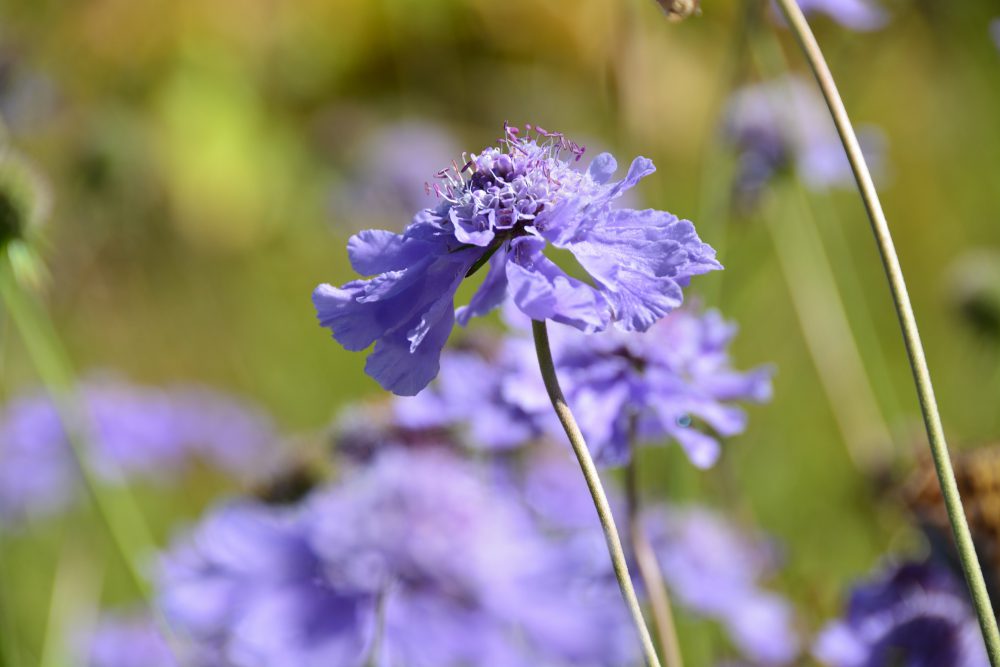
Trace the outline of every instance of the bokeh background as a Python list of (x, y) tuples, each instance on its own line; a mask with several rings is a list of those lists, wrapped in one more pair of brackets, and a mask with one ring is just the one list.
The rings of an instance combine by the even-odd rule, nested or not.
[[(796, 602), (806, 634), (839, 610), (847, 583), (869, 571), (887, 552), (919, 554), (925, 546), (893, 494), (924, 446), (917, 405), (892, 305), (862, 206), (851, 189), (810, 190), (792, 174), (781, 174), (749, 211), (730, 198), (736, 161), (720, 130), (727, 99), (737, 86), (793, 71), (808, 75), (792, 39), (764, 4), (750, 9), (735, 1), (706, 2), (700, 17), (669, 23), (653, 0), (440, 0), (143, 0), (0, 0), (0, 109), (7, 139), (47, 180), (52, 209), (36, 243), (49, 275), (39, 290), (78, 373), (109, 370), (146, 385), (195, 380), (257, 401), (274, 415), (290, 446), (306, 452), (325, 446), (323, 431), (346, 402), (382, 394), (362, 372), (363, 355), (344, 352), (316, 322), (309, 293), (320, 282), (342, 283), (352, 277), (343, 246), (350, 233), (369, 226), (400, 230), (423, 200), (422, 183), (460, 154), (492, 143), (505, 120), (557, 129), (594, 150), (612, 150), (623, 163), (642, 153), (659, 168), (637, 191), (636, 200), (695, 221), (702, 238), (718, 248), (726, 272), (697, 279), (689, 294), (737, 321), (736, 366), (776, 365), (774, 402), (752, 408), (750, 430), (727, 443), (720, 467), (696, 472), (675, 447), (643, 453), (643, 486), (655, 496), (706, 501), (771, 534), (781, 546), (785, 562), (776, 586)], [(988, 26), (1000, 8), (987, 2), (900, 1), (885, 5), (891, 20), (877, 31), (854, 32), (818, 15), (815, 27), (854, 120), (880, 128), (884, 150), (877, 178), (923, 334), (947, 432), (955, 449), (987, 444), (1000, 434), (1000, 56)], [(0, 644), (29, 664), (59, 652), (57, 627), (89, 604), (127, 602), (137, 595), (92, 509), (0, 536)], [(177, 484), (134, 488), (135, 501), (160, 544), (214, 499), (239, 488), (216, 474), (198, 470)], [(38, 374), (5, 313), (0, 315), (0, 365), (4, 400), (39, 385)], [(691, 665), (710, 664), (717, 636), (702, 623), (681, 615), (681, 633)]]

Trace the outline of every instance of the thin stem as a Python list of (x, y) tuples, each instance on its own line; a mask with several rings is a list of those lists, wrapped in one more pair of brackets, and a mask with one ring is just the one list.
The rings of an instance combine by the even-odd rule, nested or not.
[(794, 0), (777, 0), (810, 65), (825, 99), (847, 154), (869, 217), (894, 301), (915, 383), (931, 451), (962, 566), (977, 614), (992, 667), (1000, 667), (1000, 635), (964, 511), (954, 474), (925, 356), (903, 274), (877, 193), (858, 141), (831, 73), (818, 44), (801, 10)]
[(62, 423), (85, 488), (128, 572), (144, 600), (151, 600), (151, 592), (142, 572), (139, 559), (155, 552), (152, 539), (140, 513), (131, 503), (116, 503), (95, 479), (85, 452), (85, 417), (81, 410), (73, 384), (73, 375), (70, 364), (56, 334), (53, 326), (36, 303), (17, 285), (10, 266), (0, 262), (0, 297), (20, 335), (31, 359), (51, 395), (55, 409)]
[(564, 397), (558, 381), (553, 360), (545, 321), (534, 320), (532, 324), (536, 350), (543, 380), (554, 409), (568, 437), (582, 470), (586, 482), (592, 496), (605, 537), (617, 581), (639, 636), (646, 665), (650, 667), (660, 667), (660, 663), (642, 613), (631, 579), (622, 545), (600, 477), (578, 425)]
[(627, 515), (629, 535), (638, 570), (650, 602), (654, 625), (664, 657), (664, 662), (667, 667), (683, 667), (683, 661), (673, 617), (669, 595), (656, 555), (643, 530), (640, 518), (640, 504), (638, 486), (636, 458), (634, 452), (625, 470)]

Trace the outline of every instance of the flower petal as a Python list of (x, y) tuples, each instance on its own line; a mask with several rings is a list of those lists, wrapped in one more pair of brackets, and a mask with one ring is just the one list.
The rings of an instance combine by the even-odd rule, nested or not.
[(483, 282), (471, 299), (468, 305), (459, 308), (456, 313), (457, 320), (460, 325), (465, 326), (472, 317), (484, 316), (503, 303), (507, 293), (508, 280), (506, 270), (508, 255), (502, 248), (491, 257), (489, 270)]
[(545, 242), (535, 237), (521, 237), (511, 242), (514, 257), (507, 264), (507, 276), (513, 301), (526, 314), (534, 320), (548, 319), (573, 326), (588, 333), (606, 328), (610, 315), (606, 301), (594, 288), (567, 275), (541, 252)]

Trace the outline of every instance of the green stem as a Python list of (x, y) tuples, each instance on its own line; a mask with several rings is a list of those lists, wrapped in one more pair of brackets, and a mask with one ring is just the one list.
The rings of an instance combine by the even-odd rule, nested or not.
[(631, 579), (622, 545), (605, 492), (597, 470), (583, 436), (560, 388), (553, 360), (545, 321), (534, 320), (532, 324), (536, 351), (543, 380), (554, 409), (567, 435), (580, 465), (595, 506), (606, 540), (615, 575), (639, 636), (646, 666), (651, 667), (661, 667), (637, 597)]
[(641, 523), (636, 456), (634, 451), (625, 471), (625, 477), (628, 529), (638, 571), (649, 599), (654, 624), (667, 667), (684, 667), (672, 611), (670, 598), (657, 557), (643, 530)]
[(71, 367), (51, 322), (47, 320), (41, 309), (17, 284), (10, 265), (4, 261), (0, 266), (0, 297), (20, 335), (31, 359), (51, 396), (58, 415), (61, 420), (87, 492), (107, 529), (111, 539), (135, 585), (146, 601), (151, 600), (151, 592), (141, 572), (139, 558), (154, 553), (153, 542), (140, 513), (131, 503), (118, 503), (108, 496), (106, 490), (95, 480), (85, 453), (87, 449), (84, 441), (86, 420), (76, 395)]
[(821, 50), (801, 10), (794, 0), (777, 0), (780, 7), (808, 61), (825, 99), (847, 154), (869, 217), (893, 298), (914, 379), (931, 451), (962, 566), (971, 594), (992, 667), (1000, 667), (1000, 635), (964, 511), (954, 474), (925, 356), (901, 267), (894, 246), (889, 228), (872, 179), (845, 107)]

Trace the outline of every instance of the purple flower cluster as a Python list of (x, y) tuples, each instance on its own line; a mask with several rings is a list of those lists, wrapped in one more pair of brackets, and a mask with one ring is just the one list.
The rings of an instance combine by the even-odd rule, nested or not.
[[(351, 238), (347, 249), (354, 271), (373, 278), (350, 282), (340, 288), (321, 284), (312, 296), (320, 321), (347, 350), (361, 351), (375, 344), (365, 370), (386, 389), (401, 395), (415, 395), (438, 374), (440, 355), (456, 320), (463, 324), (496, 308), (509, 296), (520, 310), (533, 319), (558, 321), (587, 332), (605, 330), (612, 322), (625, 331), (644, 331), (682, 302), (682, 288), (692, 276), (720, 268), (713, 250), (698, 239), (692, 224), (663, 211), (614, 208), (616, 198), (655, 170), (650, 160), (636, 157), (622, 181), (610, 181), (618, 165), (607, 152), (596, 157), (586, 171), (578, 171), (563, 155), (580, 158), (584, 150), (561, 135), (536, 128), (523, 133), (507, 125), (497, 148), (487, 148), (449, 171), (442, 170), (433, 189), (443, 203), (419, 212), (401, 235), (373, 229)], [(549, 246), (569, 251), (588, 274), (593, 284), (571, 277), (542, 252)], [(454, 296), (462, 281), (488, 262), (490, 270), (468, 305), (454, 311)]]
[[(747, 86), (735, 92), (729, 102), (725, 117), (724, 133), (739, 154), (735, 182), (736, 194), (744, 206), (754, 203), (768, 183), (782, 171), (793, 169), (798, 177), (811, 189), (821, 190), (833, 187), (853, 187), (854, 183), (850, 165), (825, 105), (815, 86), (796, 77), (790, 76)], [(877, 130), (866, 128), (859, 133), (867, 161), (878, 171), (884, 150), (882, 136)]]
[[(619, 465), (629, 460), (633, 442), (677, 441), (697, 467), (712, 466), (721, 451), (718, 436), (729, 437), (745, 430), (746, 414), (735, 401), (766, 402), (771, 395), (770, 368), (761, 368), (745, 373), (732, 369), (728, 349), (737, 329), (714, 311), (700, 312), (693, 307), (676, 310), (642, 334), (613, 330), (587, 335), (568, 329), (554, 329), (550, 334), (553, 356), (562, 387), (596, 459), (607, 465)], [(561, 439), (562, 434), (541, 380), (532, 341), (524, 336), (507, 339), (498, 362), (487, 372), (487, 361), (467, 351), (445, 355), (442, 374), (432, 390), (413, 398), (397, 399), (397, 416), (403, 424), (424, 427), (442, 427), (457, 423), (469, 423), (474, 443), (493, 450), (515, 447), (544, 432)], [(706, 428), (695, 428), (694, 419)]]
[[(81, 411), (85, 464), (108, 483), (138, 476), (156, 479), (178, 471), (195, 458), (209, 462), (225, 472), (246, 478), (259, 473), (275, 455), (275, 431), (270, 419), (253, 406), (205, 387), (179, 386), (169, 389), (153, 389), (104, 378), (83, 382), (77, 390)], [(75, 498), (79, 490), (79, 469), (58, 410), (49, 394), (41, 393), (15, 398), (0, 412), (0, 525), (25, 517), (47, 515), (62, 509)]]
[(814, 654), (823, 664), (835, 667), (985, 667), (988, 663), (978, 625), (963, 584), (948, 571), (931, 563), (908, 563), (891, 567), (872, 580), (858, 586), (851, 595), (844, 618), (827, 626), (814, 646)]
[(299, 506), (281, 508), (252, 503), (232, 504), (214, 513), (165, 557), (158, 583), (160, 605), (175, 632), (238, 667), (294, 664), (303, 666), (380, 664), (445, 667), (480, 664), (495, 666), (626, 665), (635, 657), (635, 639), (612, 581), (574, 582), (569, 557), (540, 528), (510, 490), (475, 466), (439, 449), (410, 450), (389, 447), (366, 466), (351, 471), (346, 479), (316, 492)]

